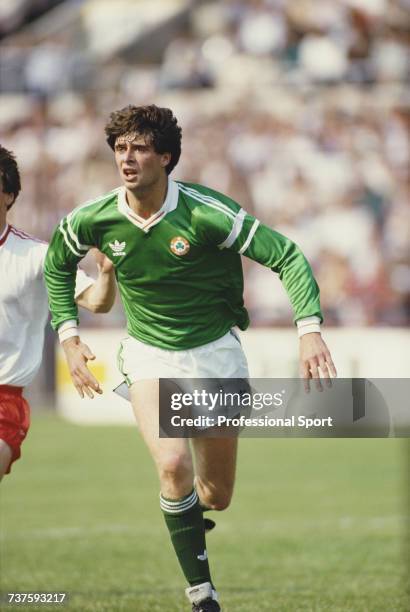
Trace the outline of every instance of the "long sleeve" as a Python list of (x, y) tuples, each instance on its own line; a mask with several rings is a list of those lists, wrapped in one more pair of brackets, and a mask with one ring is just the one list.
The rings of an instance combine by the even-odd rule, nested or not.
[(277, 273), (288, 295), (294, 311), (294, 321), (300, 320), (313, 315), (317, 316), (323, 321), (320, 305), (320, 292), (310, 266), (303, 254), (297, 245), (285, 236), (263, 225), (258, 225), (255, 232), (243, 254), (251, 259), (271, 268), (273, 272)]
[(78, 320), (78, 310), (75, 300), (76, 276), (78, 263), (86, 254), (91, 246), (81, 244), (81, 220), (78, 214), (74, 220), (69, 215), (60, 222), (54, 233), (47, 252), (44, 268), (44, 273), (49, 299), (49, 305), (52, 317), (51, 323), (54, 329), (58, 328), (61, 323), (68, 320)]
[(323, 321), (320, 305), (320, 292), (309, 264), (298, 246), (288, 238), (266, 226), (262, 224), (233, 201), (224, 196), (223, 203), (224, 207), (213, 208), (203, 207), (200, 219), (206, 241), (222, 249), (228, 249), (251, 259), (272, 269), (279, 277), (288, 295), (294, 311), (294, 322), (312, 316), (316, 316)]

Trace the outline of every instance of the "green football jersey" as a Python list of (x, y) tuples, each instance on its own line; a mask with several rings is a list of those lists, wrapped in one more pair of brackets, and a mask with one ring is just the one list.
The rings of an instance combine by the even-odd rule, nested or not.
[(78, 263), (91, 247), (96, 247), (112, 260), (130, 335), (145, 343), (170, 350), (183, 350), (202, 345), (220, 338), (234, 325), (245, 330), (250, 322), (243, 300), (243, 276), (241, 258), (242, 254), (270, 268), (280, 276), (292, 304), (296, 320), (313, 315), (321, 317), (319, 290), (305, 257), (293, 242), (263, 224), (247, 213), (232, 199), (204, 186), (169, 180), (166, 199), (161, 209), (146, 220), (135, 214), (127, 204), (125, 187), (121, 187), (74, 210), (63, 219), (55, 231), (46, 257), (45, 270), (53, 327), (57, 328), (66, 320), (77, 319), (78, 313), (74, 298), (75, 274)]

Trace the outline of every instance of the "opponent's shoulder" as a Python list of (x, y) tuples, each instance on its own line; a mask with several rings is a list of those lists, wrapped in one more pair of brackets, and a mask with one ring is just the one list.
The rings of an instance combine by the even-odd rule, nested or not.
[(48, 250), (48, 243), (12, 225), (9, 225), (9, 231), (8, 244), (12, 250), (16, 250), (20, 253), (32, 253), (39, 256)]
[(11, 255), (14, 255), (19, 258), (21, 267), (32, 268), (36, 273), (43, 268), (44, 261), (48, 247), (48, 243), (35, 237), (28, 233), (10, 224), (9, 230), (9, 234), (7, 242), (8, 249)]
[(201, 216), (215, 213), (215, 211), (229, 217), (235, 217), (241, 209), (240, 205), (234, 200), (228, 196), (211, 188), (200, 184), (177, 181), (179, 190), (194, 209), (196, 214)]

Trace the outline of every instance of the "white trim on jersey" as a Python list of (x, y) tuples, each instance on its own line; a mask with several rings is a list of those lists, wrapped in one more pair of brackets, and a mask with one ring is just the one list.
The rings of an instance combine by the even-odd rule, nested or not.
[(298, 336), (299, 338), (306, 334), (311, 333), (321, 333), (320, 322), (320, 317), (313, 315), (312, 316), (306, 317), (302, 319), (297, 320), (296, 323), (298, 331)]
[[(59, 228), (69, 249), (78, 257), (84, 257), (86, 253), (79, 253), (75, 247), (82, 251), (88, 252), (92, 247), (91, 245), (83, 245), (79, 242), (78, 237), (72, 228), (70, 221), (77, 213), (84, 208), (92, 205), (109, 197), (113, 194), (121, 189), (121, 187), (117, 187), (102, 197), (89, 200), (77, 207), (61, 220)], [(67, 224), (68, 233), (75, 246), (69, 243), (67, 234), (64, 229), (63, 224), (64, 220), (66, 220)]]
[(64, 219), (62, 219), (59, 225), (59, 229), (63, 236), (65, 242), (68, 247), (72, 252), (75, 255), (82, 258), (84, 255), (84, 253), (80, 253), (77, 251), (75, 249), (70, 243), (68, 239), (66, 231), (64, 230), (63, 223)]
[(248, 248), (257, 229), (260, 223), (259, 220), (256, 219), (253, 224), (251, 228), (247, 238), (245, 242), (239, 251), (239, 254), (244, 254), (247, 249)]
[(240, 209), (240, 210), (235, 218), (234, 223), (232, 229), (230, 233), (224, 241), (218, 245), (218, 248), (222, 249), (231, 247), (235, 241), (238, 237), (242, 229), (245, 217), (247, 213), (244, 209)]
[(70, 220), (72, 217), (73, 212), (72, 212), (68, 214), (66, 218), (67, 222), (67, 228), (69, 235), (71, 238), (75, 243), (78, 249), (87, 252), (93, 246), (89, 245), (84, 245), (80, 243), (76, 234), (72, 228), (71, 223), (70, 225)]
[(60, 344), (71, 337), (79, 336), (78, 325), (76, 320), (69, 320), (62, 323), (58, 328), (58, 333)]
[(114, 194), (115, 192), (119, 192), (122, 188), (122, 186), (120, 186), (113, 189), (106, 194), (103, 195), (103, 196), (88, 200), (83, 203), (79, 205), (72, 211), (71, 210), (70, 216), (74, 216), (75, 215), (81, 210), (98, 202), (104, 201)]
[(213, 197), (202, 194), (194, 189), (178, 183), (178, 188), (184, 193), (190, 197), (217, 210), (224, 213), (229, 216), (233, 219), (235, 219), (237, 213), (233, 211), (227, 206), (218, 200)]
[(178, 185), (172, 180), (168, 178), (168, 188), (165, 200), (161, 208), (147, 219), (139, 216), (129, 207), (126, 197), (126, 187), (119, 188), (117, 206), (119, 212), (125, 216), (133, 224), (146, 233), (148, 233), (151, 228), (161, 221), (166, 214), (175, 210), (178, 204)]

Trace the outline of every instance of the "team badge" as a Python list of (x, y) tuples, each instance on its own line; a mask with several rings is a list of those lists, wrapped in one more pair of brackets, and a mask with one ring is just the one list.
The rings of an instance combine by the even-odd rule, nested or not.
[(175, 255), (182, 256), (187, 254), (190, 248), (190, 245), (188, 241), (184, 237), (178, 236), (172, 239), (170, 243), (170, 248), (171, 250)]

